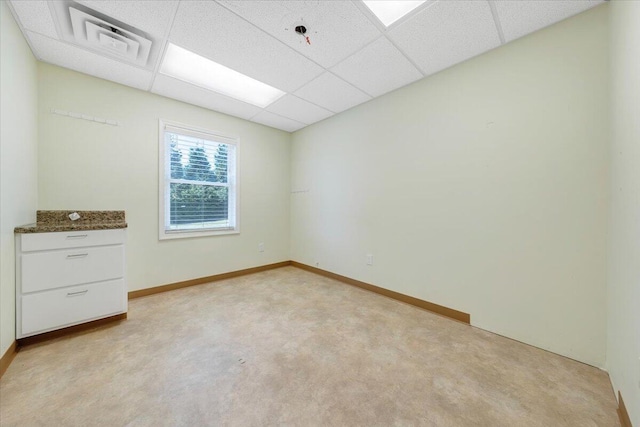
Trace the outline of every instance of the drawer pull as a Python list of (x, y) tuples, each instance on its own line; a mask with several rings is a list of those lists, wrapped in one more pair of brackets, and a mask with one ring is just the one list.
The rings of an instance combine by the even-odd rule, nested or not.
[(88, 256), (88, 253), (81, 253), (83, 254), (79, 254), (67, 255), (67, 259), (72, 259), (83, 258)]
[(80, 296), (85, 294), (89, 291), (87, 290), (82, 290), (84, 291), (71, 292), (67, 293), (67, 297)]
[(89, 235), (85, 234), (81, 234), (83, 235), (67, 235), (66, 238), (69, 239), (82, 239), (87, 237)]

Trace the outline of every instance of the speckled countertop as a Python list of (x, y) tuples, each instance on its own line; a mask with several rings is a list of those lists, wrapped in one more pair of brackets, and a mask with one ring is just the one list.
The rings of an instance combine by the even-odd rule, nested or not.
[[(39, 210), (37, 213), (36, 223), (14, 228), (14, 233), (32, 233), (55, 232), (82, 230), (93, 230), (116, 229), (127, 228), (124, 211), (93, 211)], [(68, 217), (72, 212), (76, 212), (80, 215), (80, 219), (73, 221)]]

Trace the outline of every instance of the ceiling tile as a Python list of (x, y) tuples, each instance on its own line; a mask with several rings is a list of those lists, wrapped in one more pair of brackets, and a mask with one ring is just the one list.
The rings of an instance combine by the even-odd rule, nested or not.
[(370, 95), (375, 97), (410, 83), (423, 77), (422, 73), (417, 70), (391, 42), (384, 37), (382, 37), (331, 69), (337, 75)]
[(295, 96), (287, 94), (266, 108), (267, 111), (286, 117), (305, 124), (310, 124), (324, 119), (334, 114), (333, 113), (320, 107), (310, 103)]
[(189, 1), (180, 3), (170, 36), (170, 42), (206, 57), (241, 73), (285, 91), (293, 91), (322, 73), (322, 68), (220, 5), (212, 1)]
[(602, 3), (602, 0), (574, 0), (570, 1), (546, 0), (522, 0), (516, 1), (502, 0), (494, 2), (506, 41), (510, 41), (569, 17)]
[(251, 119), (251, 121), (262, 124), (282, 130), (292, 132), (307, 126), (303, 124), (287, 118), (283, 117), (277, 115), (266, 111), (263, 111)]
[(64, 42), (57, 41), (33, 32), (27, 32), (36, 55), (46, 62), (132, 87), (144, 90), (148, 90), (152, 77), (152, 73), (90, 52), (68, 44)]
[[(263, 110), (257, 107), (164, 75), (158, 75), (154, 83), (152, 73), (59, 40), (51, 10), (56, 5), (65, 8), (71, 1), (12, 0), (10, 4), (31, 43), (35, 55), (47, 62), (146, 91), (152, 83), (154, 93), (288, 131), (294, 131), (412, 82), (498, 46), (500, 41), (491, 10), (493, 6), (506, 40), (510, 41), (600, 4), (605, 0), (444, 0), (428, 2), (415, 13), (404, 17), (386, 30), (375, 20), (360, 1), (284, 0), (187, 0), (180, 2), (173, 0), (77, 0), (83, 5), (146, 32), (157, 42), (149, 66), (160, 60), (166, 36), (173, 43), (289, 93)], [(306, 25), (311, 46), (293, 30), (296, 22)]]
[(245, 119), (249, 119), (261, 111), (261, 108), (243, 102), (199, 87), (165, 75), (158, 74), (155, 79), (151, 92), (171, 98), (227, 114)]
[[(249, 1), (223, 0), (219, 2), (249, 21), (319, 64), (327, 68), (333, 66), (377, 37), (381, 34), (374, 24), (350, 1)], [(303, 37), (295, 32), (295, 24), (301, 22), (306, 26), (311, 45), (307, 44)]]
[(11, 4), (19, 19), (23, 27), (27, 30), (33, 31), (53, 38), (58, 38), (58, 36), (54, 22), (47, 1), (19, 1), (13, 0)]
[(470, 1), (448, 0), (436, 2), (390, 31), (389, 36), (422, 70), (425, 74), (429, 75), (499, 46), (501, 43), (488, 1)]
[(123, 0), (75, 0), (79, 3), (131, 26), (154, 35), (164, 36), (167, 32), (175, 11), (178, 1), (160, 0), (130, 1)]
[(314, 103), (335, 113), (343, 111), (370, 99), (371, 97), (333, 74), (329, 72), (326, 72), (294, 93), (299, 97)]

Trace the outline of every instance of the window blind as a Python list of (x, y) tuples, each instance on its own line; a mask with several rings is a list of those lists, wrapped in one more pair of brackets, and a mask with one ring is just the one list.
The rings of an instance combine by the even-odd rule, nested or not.
[(235, 162), (236, 140), (225, 137), (176, 126), (165, 125), (164, 131), (165, 187), (165, 233), (172, 233), (213, 230), (232, 230), (236, 225), (235, 200)]

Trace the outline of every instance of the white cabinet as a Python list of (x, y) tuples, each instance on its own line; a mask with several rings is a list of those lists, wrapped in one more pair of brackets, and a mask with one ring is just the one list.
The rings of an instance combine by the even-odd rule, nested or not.
[(127, 290), (125, 276), (125, 228), (111, 230), (94, 230), (78, 232), (60, 232), (16, 234), (16, 335), (18, 339), (127, 312)]

